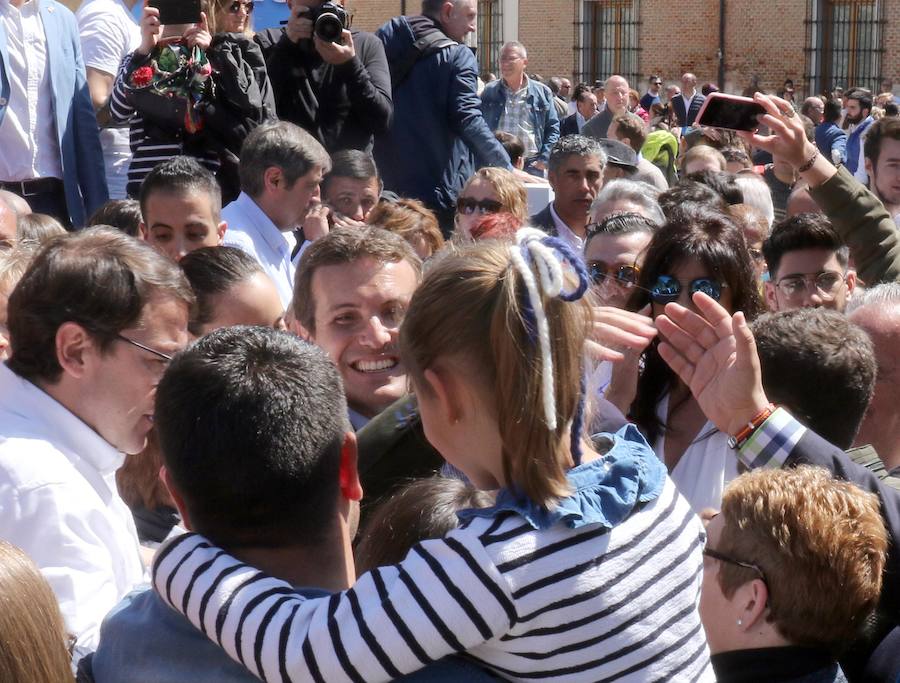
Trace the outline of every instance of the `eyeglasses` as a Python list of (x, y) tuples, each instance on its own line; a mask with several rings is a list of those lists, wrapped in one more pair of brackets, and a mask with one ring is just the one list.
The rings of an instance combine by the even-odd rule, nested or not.
[(650, 296), (653, 301), (659, 304), (664, 304), (677, 301), (684, 286), (687, 285), (690, 293), (702, 292), (716, 301), (720, 300), (723, 288), (727, 287), (727, 283), (721, 283), (711, 278), (697, 278), (686, 284), (669, 275), (659, 275), (650, 289)]
[(809, 290), (811, 284), (815, 287), (815, 291), (823, 300), (828, 301), (832, 300), (845, 280), (843, 274), (832, 271), (826, 271), (813, 275), (801, 275), (785, 277), (777, 282), (776, 286), (787, 299), (801, 300)]
[(706, 546), (703, 551), (703, 555), (726, 563), (755, 571), (764, 582), (766, 582), (766, 578), (762, 569), (757, 565), (732, 558)]
[(159, 351), (122, 335), (117, 333), (116, 338), (117, 339), (140, 349), (168, 362), (172, 360), (173, 356)]
[(764, 255), (761, 249), (753, 247), (749, 247), (748, 250), (750, 257), (755, 261), (760, 261), (764, 259)]
[(237, 14), (241, 10), (242, 6), (246, 11), (248, 15), (253, 13), (255, 4), (253, 0), (247, 1), (238, 1), (232, 2), (228, 8), (228, 12), (233, 14)]
[(598, 285), (609, 279), (613, 280), (623, 286), (629, 287), (634, 285), (637, 281), (640, 270), (636, 265), (622, 265), (616, 266), (607, 264), (602, 261), (589, 261), (587, 265), (590, 276), (593, 282)]
[(489, 199), (480, 200), (464, 197), (460, 197), (457, 201), (457, 213), (464, 215), (473, 215), (476, 211), (481, 215), (499, 212), (503, 207), (502, 203), (498, 201)]

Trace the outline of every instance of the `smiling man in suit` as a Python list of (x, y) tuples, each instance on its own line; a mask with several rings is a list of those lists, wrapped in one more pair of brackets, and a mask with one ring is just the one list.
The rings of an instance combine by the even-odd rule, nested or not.
[(70, 10), (54, 0), (0, 0), (0, 150), (0, 187), (25, 198), (35, 212), (45, 213), (76, 227), (83, 225), (86, 217), (108, 199), (103, 158), (95, 114), (86, 80), (76, 21)]

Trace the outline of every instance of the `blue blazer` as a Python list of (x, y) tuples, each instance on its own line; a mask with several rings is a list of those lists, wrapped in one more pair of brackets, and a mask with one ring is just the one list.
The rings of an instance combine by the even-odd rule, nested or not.
[[(86, 217), (108, 199), (105, 169), (96, 118), (87, 83), (76, 20), (70, 10), (54, 0), (41, 0), (40, 13), (46, 37), (47, 58), (55, 119), (60, 150), (66, 199), (72, 225), (78, 228), (85, 223)], [(0, 124), (4, 118), (10, 94), (8, 71), (7, 36), (4, 28), (0, 24)]]

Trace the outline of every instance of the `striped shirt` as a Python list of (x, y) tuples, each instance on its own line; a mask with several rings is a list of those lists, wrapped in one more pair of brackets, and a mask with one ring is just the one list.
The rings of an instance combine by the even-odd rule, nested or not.
[(184, 145), (178, 134), (170, 134), (158, 127), (146, 129), (143, 117), (132, 105), (128, 96), (127, 79), (134, 70), (143, 63), (137, 63), (140, 58), (131, 53), (123, 59), (116, 77), (110, 99), (109, 106), (112, 122), (119, 124), (130, 124), (129, 144), (133, 154), (128, 170), (127, 193), (129, 197), (138, 197), (142, 181), (156, 165), (175, 156), (186, 154), (193, 156), (214, 174), (219, 170), (220, 164), (218, 153), (207, 149), (200, 154), (185, 151)]
[(629, 516), (613, 525), (587, 524), (574, 529), (560, 522), (539, 530), (514, 511), (473, 517), (444, 538), (418, 543), (402, 563), (365, 573), (351, 589), (328, 598), (303, 600), (285, 583), (244, 565), (196, 534), (181, 535), (158, 553), (153, 581), (162, 598), (264, 681), (385, 681), (418, 669), (446, 655), (464, 651), (479, 664), (512, 681), (713, 681), (708, 651), (698, 612), (704, 535), (701, 523), (667, 477), (657, 498), (634, 506)]

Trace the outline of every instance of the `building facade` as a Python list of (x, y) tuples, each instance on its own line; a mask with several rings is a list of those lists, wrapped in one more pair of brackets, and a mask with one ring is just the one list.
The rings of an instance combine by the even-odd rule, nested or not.
[[(615, 73), (625, 75), (636, 89), (643, 89), (647, 75), (658, 74), (666, 81), (677, 82), (682, 72), (693, 71), (701, 82), (718, 83), (725, 91), (738, 93), (749, 87), (770, 91), (779, 90), (786, 79), (793, 79), (798, 95), (816, 93), (838, 86), (862, 85), (878, 93), (883, 78), (893, 78), (900, 92), (900, 0), (787, 0), (778, 4), (769, 0), (680, 0), (677, 4), (660, 0), (477, 0), (479, 9), (478, 32), (472, 39), (482, 71), (497, 73), (499, 48), (507, 40), (518, 40), (528, 47), (530, 71), (544, 76), (559, 75), (583, 82), (604, 79)], [(355, 0), (355, 5), (347, 1), (354, 13), (354, 27), (372, 31), (391, 16), (419, 13), (420, 0)]]

